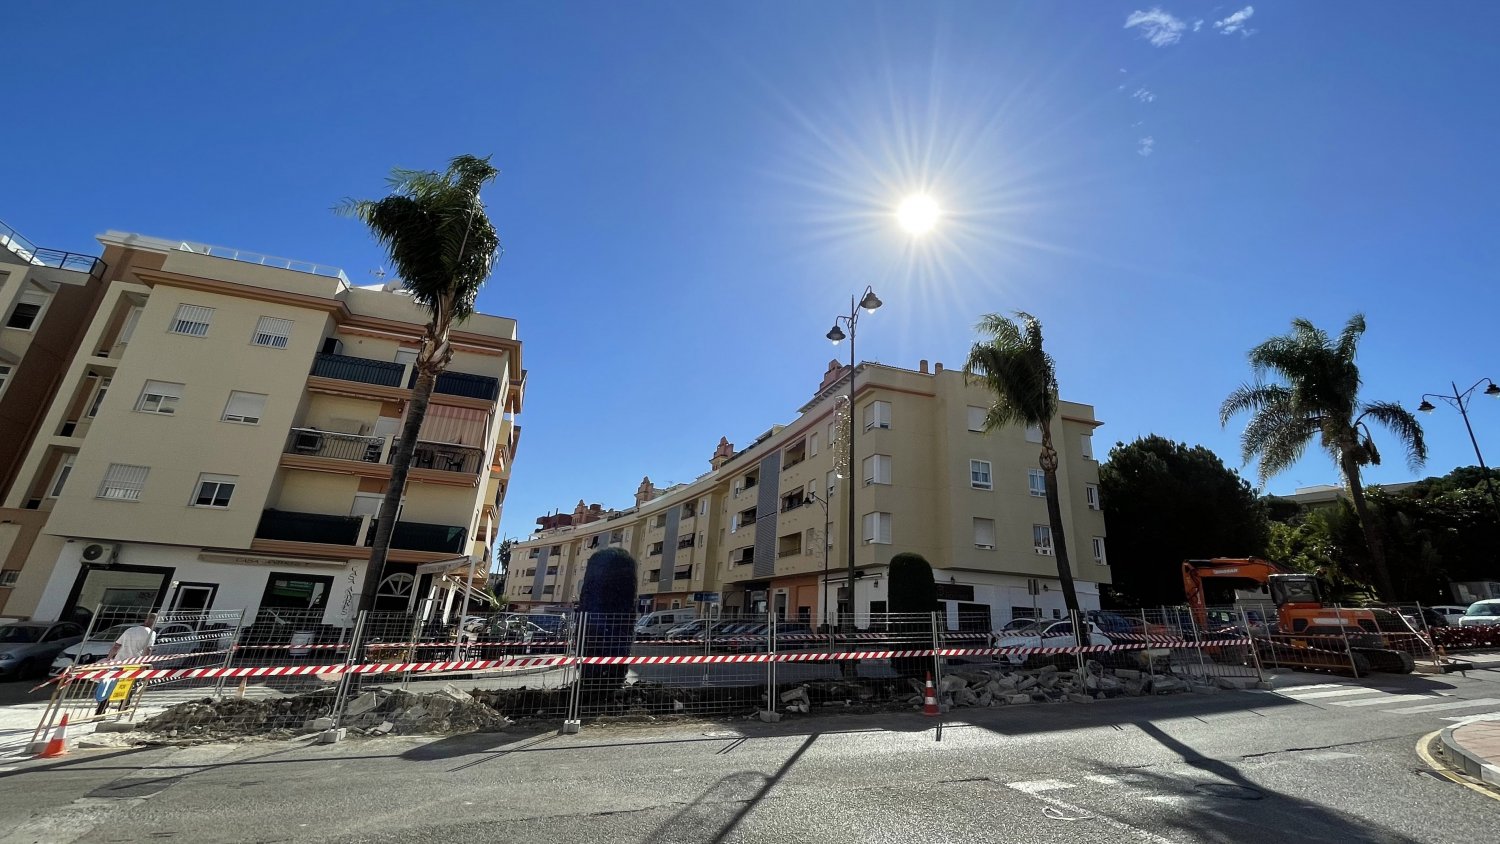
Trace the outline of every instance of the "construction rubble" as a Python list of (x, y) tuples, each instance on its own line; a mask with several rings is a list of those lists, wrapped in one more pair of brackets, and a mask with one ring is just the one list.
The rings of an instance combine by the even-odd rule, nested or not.
[[(218, 739), (251, 736), (290, 736), (332, 729), (335, 693), (332, 689), (278, 699), (208, 698), (176, 705), (141, 723), (138, 730), (162, 739)], [(439, 692), (419, 694), (381, 689), (365, 692), (350, 699), (340, 726), (357, 735), (416, 734), (452, 734), (499, 731), (509, 726), (511, 721), (473, 696), (450, 685)]]

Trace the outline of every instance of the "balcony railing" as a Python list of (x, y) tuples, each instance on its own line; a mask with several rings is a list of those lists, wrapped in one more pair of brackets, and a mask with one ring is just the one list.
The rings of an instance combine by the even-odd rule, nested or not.
[(32, 265), (81, 272), (96, 278), (101, 276), (107, 267), (99, 258), (93, 256), (40, 247), (37, 246), (7, 224), (0, 220), (0, 244), (24, 261)]
[(676, 546), (680, 549), (695, 547), (695, 535), (690, 535), (679, 540)]
[(674, 580), (690, 580), (692, 575), (691, 569), (683, 569), (681, 570), (677, 570), (674, 574)]
[(255, 534), (256, 538), (352, 546), (356, 544), (361, 517), (327, 515), (268, 509), (263, 512)]
[(777, 555), (778, 559), (787, 557), (800, 555), (803, 551), (799, 546), (794, 548), (780, 549)]
[(391, 547), (406, 550), (437, 552), (457, 554), (463, 552), (468, 531), (466, 527), (460, 526), (406, 522), (397, 522), (394, 526), (391, 543)]
[(379, 462), (384, 441), (383, 437), (357, 435), (306, 428), (292, 428), (283, 452), (287, 453), (374, 463)]
[[(499, 380), (493, 377), (450, 371), (439, 374), (434, 387), (434, 392), (444, 394), (494, 401), (499, 397)], [(407, 384), (408, 388), (414, 387), (417, 373), (414, 368), (412, 374)]]
[[(479, 472), (483, 463), (484, 453), (481, 449), (459, 446), (418, 441), (413, 454), (412, 467), (474, 474)], [(390, 462), (394, 462), (401, 440), (397, 439), (393, 443)]]
[(315, 358), (311, 374), (316, 376), (390, 387), (399, 387), (404, 366), (393, 362), (378, 361), (337, 354), (320, 353)]

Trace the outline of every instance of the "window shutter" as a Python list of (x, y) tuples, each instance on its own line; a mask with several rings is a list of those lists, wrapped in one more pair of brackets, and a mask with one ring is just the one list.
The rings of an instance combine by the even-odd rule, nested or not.
[(139, 500), (145, 482), (149, 472), (149, 467), (123, 464), (110, 464), (97, 497), (118, 500)]
[(277, 348), (285, 348), (288, 344), (290, 332), (293, 324), (292, 320), (261, 316), (252, 339), (253, 345)]
[(967, 423), (968, 430), (974, 432), (982, 432), (984, 429), (984, 425), (987, 412), (985, 408), (981, 407), (969, 406), (967, 409), (968, 418)]
[(260, 394), (235, 391), (231, 393), (222, 420), (255, 424), (259, 422), (263, 414), (267, 396)]
[(992, 548), (996, 545), (995, 532), (995, 523), (993, 519), (981, 518), (975, 518), (973, 522), (974, 526), (974, 542), (977, 547)]
[(210, 326), (214, 309), (208, 307), (179, 304), (170, 329), (174, 333), (201, 337), (206, 335)]

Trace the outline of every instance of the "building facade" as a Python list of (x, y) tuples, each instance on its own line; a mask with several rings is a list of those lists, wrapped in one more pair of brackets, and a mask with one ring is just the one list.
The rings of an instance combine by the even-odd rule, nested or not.
[[(324, 624), (348, 624), (358, 603), (372, 528), (391, 474), (390, 460), (408, 401), (426, 313), (398, 290), (354, 286), (335, 268), (113, 231), (99, 236), (109, 270), (101, 300), (84, 326), (80, 353), (65, 369), (0, 509), (0, 520), (43, 520), (30, 542), (15, 534), (0, 553), (9, 569), (23, 557), (0, 614), (47, 619), (84, 616), (100, 603), (187, 610), (276, 608), (321, 610)], [(380, 609), (414, 608), (426, 597), (451, 602), (455, 591), (483, 586), (518, 437), (525, 378), (514, 320), (477, 313), (453, 332), (453, 361), (437, 385), (421, 431), (377, 604)]]
[[(931, 562), (950, 624), (975, 624), (988, 612), (988, 627), (1021, 615), (1061, 616), (1064, 610), (1047, 512), (1045, 480), (1038, 466), (1040, 431), (1019, 428), (984, 432), (982, 422), (991, 396), (961, 373), (922, 362), (916, 371), (863, 362), (856, 371), (854, 472), (846, 471), (848, 367), (833, 361), (814, 397), (790, 424), (774, 426), (741, 451), (721, 439), (708, 472), (690, 483), (659, 489), (644, 479), (631, 507), (579, 524), (550, 524), (513, 546), (506, 601), (520, 608), (572, 607), (587, 557), (601, 546), (623, 547), (638, 560), (640, 610), (690, 606), (731, 614), (758, 614), (774, 609), (782, 618), (831, 624), (852, 608), (856, 621), (888, 607), (887, 564), (896, 553), (917, 552)], [(1099, 585), (1110, 581), (1092, 433), (1099, 424), (1090, 406), (1064, 401), (1051, 427), (1061, 463), (1057, 478), (1072, 571), (1082, 607), (1099, 608)], [(847, 574), (849, 479), (854, 482), (856, 575), (851, 597)]]

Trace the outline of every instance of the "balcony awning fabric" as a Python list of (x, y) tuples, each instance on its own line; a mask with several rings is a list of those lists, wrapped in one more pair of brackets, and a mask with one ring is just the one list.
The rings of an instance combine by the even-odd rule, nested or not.
[(425, 442), (450, 444), (482, 449), (485, 444), (485, 434), (489, 420), (489, 413), (485, 410), (429, 404), (418, 438)]

